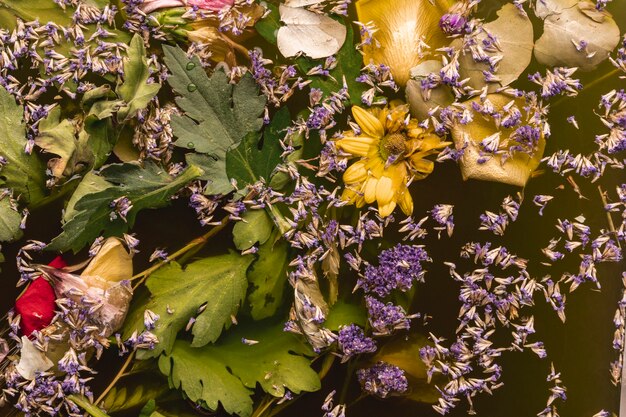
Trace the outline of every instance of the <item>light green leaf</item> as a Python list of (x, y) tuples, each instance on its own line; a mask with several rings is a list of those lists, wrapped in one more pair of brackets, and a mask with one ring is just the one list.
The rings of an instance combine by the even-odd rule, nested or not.
[(274, 242), (274, 237), (264, 243), (266, 244), (261, 245), (258, 254), (258, 258), (252, 265), (247, 274), (251, 289), (248, 296), (248, 301), (251, 307), (251, 315), (254, 320), (259, 320), (273, 316), (282, 304), (285, 286), (287, 280), (288, 250), (288, 244), (284, 241)]
[(0, 186), (13, 189), (15, 197), (25, 203), (35, 203), (46, 195), (45, 181), (45, 165), (35, 153), (29, 155), (25, 153), (26, 137), (26, 131), (25, 126), (22, 122), (23, 116), (23, 107), (16, 104), (13, 96), (0, 86), (0, 154), (7, 162), (0, 170)]
[(167, 81), (178, 95), (176, 102), (186, 115), (172, 118), (174, 133), (178, 139), (174, 145), (190, 149), (194, 149), (198, 152), (211, 154), (220, 159), (225, 157), (226, 152), (233, 147), (237, 146), (246, 135), (260, 130), (263, 122), (261, 117), (266, 101), (265, 96), (258, 94), (258, 88), (251, 75), (247, 73), (236, 85), (231, 84), (223, 70), (216, 70), (209, 78), (196, 57), (189, 61), (184, 51), (178, 47), (164, 46), (165, 62), (172, 74)]
[(0, 242), (6, 242), (13, 241), (20, 238), (23, 234), (20, 228), (20, 224), (22, 216), (12, 205), (9, 196), (5, 196), (0, 199)]
[(156, 398), (160, 399), (168, 394), (169, 390), (167, 384), (156, 370), (152, 372), (145, 372), (125, 378), (114, 386), (109, 392), (104, 399), (102, 405), (109, 413), (115, 413), (127, 410), (144, 405)]
[(273, 226), (273, 224), (270, 218), (265, 211), (261, 209), (262, 210), (254, 210), (246, 211), (242, 217), (243, 220), (236, 223), (233, 229), (233, 239), (235, 246), (238, 250), (244, 250), (248, 249), (257, 243), (262, 244), (266, 242), (270, 236)]
[[(310, 361), (302, 355), (312, 355), (310, 348), (299, 338), (282, 330), (282, 325), (269, 327), (256, 325), (239, 326), (215, 344), (195, 349), (186, 341), (177, 341), (171, 353), (160, 358), (159, 365), (164, 374), (169, 375), (170, 381), (174, 387), (181, 388), (192, 401), (205, 405), (212, 410), (216, 410), (220, 402), (227, 413), (248, 417), (252, 411), (251, 389), (259, 385), (266, 392), (277, 397), (282, 397), (287, 389), (297, 394), (303, 391), (315, 391), (320, 389), (320, 381), (316, 372), (310, 368)], [(243, 338), (260, 342), (252, 346), (241, 342)]]
[(71, 176), (74, 172), (77, 164), (84, 161), (86, 165), (89, 161), (89, 153), (83, 152), (77, 152), (79, 144), (76, 138), (76, 126), (68, 119), (60, 120), (61, 113), (60, 108), (57, 106), (50, 112), (46, 118), (39, 123), (39, 132), (38, 136), (35, 140), (36, 145), (40, 147), (43, 151), (59, 156), (48, 161), (48, 167), (54, 177), (58, 178)]
[[(63, 232), (53, 240), (47, 249), (52, 250), (65, 251), (70, 249), (76, 252), (86, 245), (90, 243), (103, 232), (108, 236), (120, 235), (133, 225), (137, 214), (141, 209), (158, 208), (168, 205), (171, 197), (189, 182), (202, 174), (201, 169), (191, 165), (174, 178), (158, 165), (152, 162), (146, 162), (143, 168), (137, 164), (131, 163), (110, 165), (103, 169), (100, 174), (110, 185), (101, 191), (83, 195), (73, 207), (77, 214), (63, 225)], [(112, 211), (111, 204), (114, 199), (126, 197), (132, 206), (126, 217), (126, 221), (118, 216), (112, 219), (111, 215)], [(97, 187), (104, 185), (99, 181)]]
[(285, 130), (291, 122), (291, 118), (287, 108), (283, 107), (274, 117), (268, 127), (264, 130), (262, 143), (259, 143), (259, 135), (254, 133), (247, 135), (238, 147), (229, 151), (226, 156), (226, 169), (228, 177), (237, 181), (238, 187), (242, 189), (244, 185), (255, 183), (262, 178), (269, 181), (271, 175), (276, 167), (281, 161), (282, 148), (279, 141), (285, 134)]
[(111, 186), (104, 178), (98, 175), (93, 171), (89, 171), (80, 182), (69, 199), (62, 218), (63, 223), (70, 221), (78, 212), (75, 207), (76, 203), (83, 197), (88, 194), (94, 194), (103, 190)]
[(277, 39), (277, 32), (281, 25), (280, 20), (280, 16), (278, 12), (278, 8), (274, 5), (269, 3), (265, 6), (269, 12), (260, 20), (255, 24), (255, 28), (257, 31), (265, 40), (274, 45), (276, 45)]
[[(155, 357), (162, 352), (170, 353), (178, 332), (185, 327), (189, 319), (197, 314), (198, 307), (206, 303), (206, 308), (198, 315), (192, 329), (193, 339), (192, 346), (202, 346), (217, 339), (224, 328), (231, 324), (231, 316), (236, 314), (246, 293), (247, 287), (246, 270), (254, 258), (250, 256), (242, 256), (236, 253), (231, 254), (210, 257), (193, 262), (184, 269), (174, 262), (152, 274), (145, 283), (152, 295), (142, 310), (148, 309), (160, 315), (153, 333), (158, 337), (159, 341), (154, 350), (140, 352), (140, 358)], [(126, 323), (124, 332), (128, 337), (134, 330), (143, 331), (143, 310)], [(168, 314), (168, 307), (173, 312)]]
[(161, 86), (159, 83), (147, 83), (150, 73), (146, 57), (146, 53), (143, 40), (140, 35), (135, 34), (131, 40), (128, 52), (128, 59), (124, 65), (124, 82), (117, 89), (117, 94), (126, 103), (118, 111), (118, 120), (124, 120), (134, 116), (138, 110), (145, 108), (158, 92)]

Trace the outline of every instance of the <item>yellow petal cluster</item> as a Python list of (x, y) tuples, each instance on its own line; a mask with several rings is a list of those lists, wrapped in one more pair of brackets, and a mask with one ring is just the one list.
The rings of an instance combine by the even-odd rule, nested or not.
[(410, 118), (407, 104), (394, 102), (385, 108), (366, 110), (357, 106), (352, 107), (352, 114), (361, 131), (358, 135), (351, 131), (344, 132), (344, 136), (336, 141), (337, 147), (342, 151), (360, 159), (347, 168), (342, 177), (346, 186), (342, 198), (359, 207), (376, 202), (381, 216), (385, 217), (390, 215), (398, 205), (407, 216), (413, 212), (413, 201), (407, 185), (413, 180), (424, 178), (433, 171), (434, 163), (424, 158), (437, 152), (448, 144), (429, 131), (418, 126), (417, 120)]
[(376, 41), (363, 47), (365, 65), (372, 61), (377, 64), (384, 64), (389, 66), (394, 79), (399, 85), (404, 86), (410, 77), (410, 70), (421, 62), (427, 50), (423, 44), (427, 44), (432, 51), (449, 43), (445, 35), (439, 28), (438, 24), (441, 17), (454, 2), (450, 0), (358, 0), (356, 4), (357, 15), (360, 22), (364, 24), (373, 24), (376, 30), (374, 37)]

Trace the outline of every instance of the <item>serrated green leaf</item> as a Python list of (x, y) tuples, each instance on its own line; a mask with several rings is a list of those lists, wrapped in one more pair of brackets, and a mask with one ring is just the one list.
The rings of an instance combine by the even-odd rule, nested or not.
[(278, 9), (275, 5), (267, 3), (266, 7), (269, 12), (260, 20), (255, 24), (255, 28), (260, 35), (267, 41), (276, 46), (277, 40), (277, 32), (281, 25), (280, 21), (280, 17)]
[(226, 174), (226, 163), (225, 158), (219, 159), (211, 155), (192, 153), (186, 154), (186, 160), (189, 165), (194, 165), (202, 169), (204, 173), (199, 179), (209, 181), (202, 192), (207, 195), (227, 194), (235, 190)]
[(46, 193), (45, 181), (46, 183), (45, 173), (46, 167), (36, 154), (26, 154), (24, 149), (26, 144), (26, 131), (25, 126), (22, 122), (23, 116), (23, 107), (15, 103), (13, 96), (0, 86), (0, 156), (6, 160), (6, 164), (0, 168), (0, 186), (13, 189), (15, 197), (25, 203), (33, 203), (43, 198)]
[(123, 411), (142, 406), (149, 402), (150, 400), (163, 398), (169, 391), (168, 384), (156, 370), (152, 372), (147, 372), (136, 375), (131, 378), (125, 378), (114, 386), (109, 392), (104, 399), (102, 405), (105, 410), (110, 413)]
[(118, 86), (116, 91), (118, 95), (125, 103), (118, 111), (118, 120), (124, 120), (134, 116), (138, 110), (145, 108), (158, 92), (161, 86), (159, 83), (147, 83), (150, 73), (146, 57), (146, 53), (143, 38), (136, 33), (131, 40), (129, 48), (127, 52), (128, 58), (124, 65), (124, 82)]
[[(98, 192), (85, 194), (74, 205), (75, 215), (63, 225), (63, 232), (52, 240), (51, 244), (46, 247), (50, 250), (65, 251), (70, 249), (76, 252), (86, 245), (90, 243), (103, 232), (108, 236), (120, 235), (133, 225), (137, 213), (143, 209), (158, 208), (168, 205), (171, 196), (177, 192), (188, 183), (202, 174), (201, 169), (191, 165), (174, 178), (158, 165), (152, 162), (148, 162), (142, 167), (135, 163), (116, 164), (110, 165), (101, 170), (100, 174), (110, 185)], [(124, 196), (131, 201), (132, 207), (126, 217), (126, 221), (118, 216), (112, 219), (111, 201)]]
[[(184, 269), (175, 262), (153, 273), (145, 283), (151, 294), (149, 301), (133, 317), (128, 319), (124, 327), (124, 335), (129, 336), (134, 331), (144, 330), (143, 319), (143, 310), (148, 309), (160, 315), (153, 333), (158, 337), (159, 341), (154, 350), (140, 352), (139, 358), (156, 357), (162, 352), (170, 353), (178, 332), (185, 327), (189, 319), (196, 315), (199, 307), (207, 302), (205, 310), (197, 316), (192, 330), (193, 338), (192, 346), (202, 346), (217, 339), (224, 328), (231, 324), (231, 315), (235, 315), (246, 293), (247, 285), (246, 270), (254, 258), (250, 256), (242, 256), (236, 253), (210, 257), (193, 262)], [(168, 305), (173, 314), (167, 313)]]
[(248, 249), (257, 243), (262, 244), (266, 242), (269, 238), (273, 228), (273, 223), (265, 211), (261, 209), (262, 210), (250, 210), (244, 213), (242, 217), (243, 220), (236, 223), (233, 229), (233, 241), (237, 250), (246, 250)]
[[(343, 80), (344, 76), (347, 85), (351, 103), (355, 105), (362, 105), (361, 100), (361, 95), (368, 87), (366, 84), (357, 82), (363, 63), (363, 58), (360, 52), (355, 48), (354, 39), (355, 35), (351, 25), (347, 25), (346, 40), (341, 48), (336, 55), (337, 65), (334, 69), (330, 71), (330, 76), (311, 76), (310, 88), (320, 88), (328, 97), (333, 92), (337, 91), (343, 87)], [(306, 57), (300, 57), (295, 61), (303, 73), (306, 73), (314, 67), (323, 62), (319, 60), (313, 60)]]
[(254, 320), (259, 320), (273, 316), (282, 304), (285, 286), (287, 280), (288, 250), (288, 246), (286, 242), (282, 240), (275, 243), (273, 237), (264, 244), (260, 246), (258, 253), (258, 258), (252, 265), (247, 274), (251, 287), (248, 297), (248, 302), (251, 307), (251, 315)]
[(211, 154), (218, 158), (224, 158), (227, 151), (238, 145), (248, 133), (260, 131), (263, 122), (261, 116), (267, 99), (258, 93), (258, 87), (250, 74), (246, 74), (237, 84), (231, 84), (223, 70), (216, 70), (209, 78), (197, 58), (189, 60), (183, 50), (177, 47), (163, 46), (165, 63), (172, 74), (167, 81), (178, 95), (176, 102), (186, 115), (172, 118), (172, 124), (177, 140), (174, 145), (194, 150), (198, 152)]
[(0, 199), (0, 242), (6, 242), (13, 241), (20, 238), (23, 234), (20, 228), (20, 224), (22, 216), (19, 212), (14, 209), (8, 196), (5, 196)]
[(239, 188), (243, 188), (244, 185), (252, 184), (263, 178), (268, 181), (277, 165), (281, 162), (281, 158), (282, 148), (279, 141), (285, 134), (285, 130), (291, 122), (291, 118), (288, 110), (285, 106), (275, 115), (270, 124), (263, 132), (263, 139), (261, 143), (259, 141), (259, 135), (252, 133), (246, 136), (239, 146), (229, 151), (226, 156), (226, 170), (228, 178), (236, 180)]
[[(283, 331), (282, 324), (273, 327), (255, 325), (249, 326), (240, 325), (215, 344), (195, 349), (186, 341), (177, 341), (171, 353), (160, 358), (159, 363), (162, 373), (169, 375), (172, 386), (182, 389), (191, 400), (205, 405), (212, 410), (216, 410), (220, 402), (227, 412), (244, 417), (250, 416), (252, 409), (251, 390), (258, 385), (266, 392), (277, 397), (282, 397), (287, 389), (297, 394), (303, 391), (315, 391), (320, 389), (320, 381), (316, 372), (310, 368), (310, 361), (302, 355), (312, 355), (310, 348), (297, 336)], [(242, 343), (243, 338), (259, 342), (253, 345)]]

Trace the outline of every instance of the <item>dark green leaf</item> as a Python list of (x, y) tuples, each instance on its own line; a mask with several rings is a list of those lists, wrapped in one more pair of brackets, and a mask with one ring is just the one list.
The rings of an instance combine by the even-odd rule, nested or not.
[(219, 159), (211, 155), (192, 153), (186, 155), (187, 164), (198, 166), (204, 171), (204, 175), (198, 178), (208, 182), (204, 190), (204, 194), (208, 195), (223, 194), (227, 194), (235, 190), (226, 174), (226, 163), (225, 158)]
[[(140, 352), (142, 358), (158, 356), (162, 352), (170, 353), (178, 332), (185, 327), (189, 319), (197, 314), (198, 307), (206, 303), (206, 309), (198, 315), (192, 329), (193, 339), (193, 346), (202, 346), (217, 339), (224, 328), (231, 324), (231, 316), (235, 315), (245, 295), (247, 287), (246, 270), (254, 258), (250, 256), (242, 256), (236, 253), (216, 256), (195, 261), (183, 269), (175, 262), (153, 273), (145, 283), (151, 294), (150, 300), (145, 304), (144, 309), (148, 309), (160, 315), (153, 333), (159, 338), (159, 343), (154, 350)], [(140, 331), (144, 330), (142, 310), (125, 324), (125, 335), (129, 336), (135, 330)], [(173, 314), (167, 313), (168, 305)]]
[(0, 199), (0, 241), (5, 242), (12, 241), (18, 239), (22, 236), (22, 231), (20, 228), (20, 224), (22, 216), (12, 205), (9, 196), (5, 196)]
[[(336, 55), (337, 65), (330, 73), (333, 78), (325, 76), (311, 76), (312, 81), (309, 87), (322, 89), (326, 96), (330, 96), (331, 92), (335, 92), (343, 87), (343, 76), (345, 78), (351, 103), (355, 105), (361, 105), (361, 94), (367, 89), (367, 85), (356, 81), (357, 77), (359, 77), (361, 68), (363, 64), (363, 58), (359, 51), (355, 49), (354, 38), (355, 35), (351, 25), (347, 25), (346, 41), (342, 47)], [(314, 60), (304, 57), (300, 57), (295, 61), (304, 74), (323, 61), (318, 60)]]
[(345, 302), (346, 301), (338, 300), (331, 308), (324, 325), (327, 328), (334, 331), (338, 330), (342, 326), (352, 324), (356, 324), (362, 327), (365, 327), (367, 319), (367, 312), (363, 306)]
[(255, 25), (255, 28), (257, 31), (265, 40), (274, 45), (276, 45), (277, 41), (277, 32), (281, 25), (280, 21), (280, 17), (278, 9), (275, 5), (271, 4), (267, 4), (266, 7), (270, 11), (263, 19), (258, 21)]
[(246, 74), (236, 85), (231, 84), (223, 70), (217, 70), (209, 78), (196, 57), (189, 61), (184, 51), (177, 47), (164, 46), (165, 62), (172, 75), (167, 80), (178, 95), (176, 102), (186, 115), (173, 118), (172, 123), (177, 140), (175, 145), (186, 148), (194, 149), (198, 152), (211, 154), (219, 158), (224, 158), (227, 151), (238, 145), (247, 134), (259, 131), (262, 126), (262, 114), (266, 101), (265, 97), (258, 94), (258, 87), (250, 74)]
[(251, 307), (251, 315), (253, 319), (258, 320), (273, 316), (282, 304), (285, 286), (287, 280), (288, 250), (288, 246), (286, 242), (281, 240), (275, 243), (272, 237), (265, 244), (261, 245), (258, 254), (258, 258), (252, 265), (247, 274), (251, 287), (248, 297), (248, 302)]
[[(169, 375), (172, 386), (182, 389), (191, 400), (205, 405), (212, 410), (216, 410), (220, 402), (227, 413), (248, 417), (252, 412), (251, 390), (259, 384), (264, 391), (276, 397), (282, 397), (287, 389), (297, 394), (303, 391), (315, 391), (320, 389), (320, 381), (317, 373), (310, 368), (310, 361), (302, 355), (312, 355), (310, 348), (297, 336), (283, 331), (282, 324), (272, 327), (255, 325), (249, 326), (240, 325), (215, 344), (195, 349), (187, 341), (177, 341), (171, 353), (160, 358), (159, 363), (162, 373)], [(243, 338), (259, 342), (253, 345), (242, 343)]]
[(25, 203), (35, 203), (46, 195), (45, 180), (45, 173), (46, 167), (36, 154), (26, 154), (24, 150), (26, 143), (26, 133), (25, 126), (22, 122), (23, 116), (23, 108), (15, 103), (13, 96), (0, 86), (0, 154), (6, 161), (6, 165), (0, 168), (0, 186), (11, 188), (18, 199)]
[[(110, 165), (102, 170), (100, 174), (107, 182), (109, 186), (98, 192), (85, 194), (74, 205), (75, 215), (63, 225), (63, 232), (53, 240), (47, 249), (52, 250), (64, 251), (70, 249), (76, 252), (86, 245), (90, 243), (103, 232), (109, 236), (121, 234), (134, 224), (135, 217), (140, 210), (165, 206), (169, 203), (171, 196), (192, 180), (203, 174), (201, 169), (191, 165), (174, 178), (159, 166), (152, 162), (147, 162), (144, 167), (131, 163)], [(130, 200), (133, 207), (128, 213), (125, 221), (121, 218), (111, 219), (111, 201), (121, 197), (125, 197)], [(99, 188), (104, 184), (98, 184)]]

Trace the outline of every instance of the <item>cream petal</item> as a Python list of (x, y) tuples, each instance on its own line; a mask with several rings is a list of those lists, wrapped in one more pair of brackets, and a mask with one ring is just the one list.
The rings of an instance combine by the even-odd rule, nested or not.
[(366, 134), (375, 138), (382, 138), (385, 133), (383, 124), (372, 114), (364, 109), (358, 106), (352, 106), (352, 114), (355, 119), (357, 123)]
[(380, 206), (384, 206), (390, 203), (393, 199), (396, 193), (396, 191), (393, 186), (394, 185), (392, 179), (386, 176), (382, 176), (378, 181), (376, 188), (376, 199), (379, 205)]
[(439, 20), (454, 2), (447, 0), (436, 0), (432, 3), (428, 0), (358, 0), (356, 6), (358, 20), (364, 23), (373, 22), (378, 30), (374, 35), (375, 39), (381, 44), (379, 49), (374, 44), (363, 48), (365, 65), (372, 61), (377, 64), (385, 64), (389, 66), (396, 82), (402, 86), (408, 81), (410, 74), (410, 69), (418, 65), (422, 59), (419, 46), (422, 40), (428, 44), (433, 51), (447, 44), (448, 40), (438, 26)]

